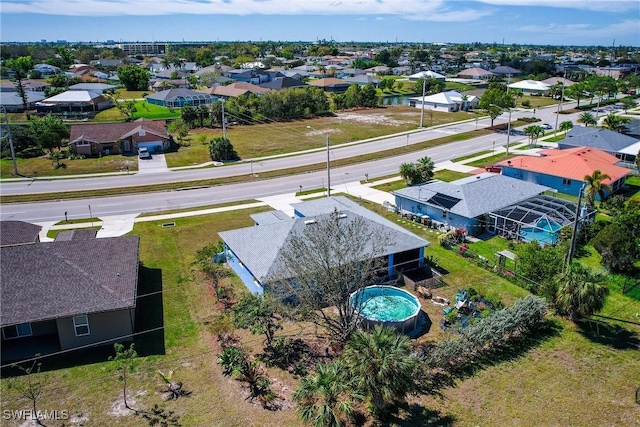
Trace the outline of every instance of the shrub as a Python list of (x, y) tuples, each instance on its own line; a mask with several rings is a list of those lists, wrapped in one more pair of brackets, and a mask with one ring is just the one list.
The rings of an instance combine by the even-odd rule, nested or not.
[(526, 99), (522, 101), (521, 104), (524, 107), (530, 107), (531, 103), (530, 100)]

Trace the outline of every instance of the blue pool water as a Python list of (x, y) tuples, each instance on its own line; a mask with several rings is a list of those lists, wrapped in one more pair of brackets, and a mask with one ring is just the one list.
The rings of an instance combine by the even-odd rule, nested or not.
[(537, 224), (538, 228), (530, 227), (522, 228), (520, 233), (523, 241), (528, 242), (535, 240), (544, 245), (555, 244), (558, 237), (558, 231), (562, 227), (560, 224), (544, 219), (540, 219)]
[(379, 321), (400, 321), (416, 315), (420, 309), (419, 301), (411, 294), (403, 290), (387, 286), (374, 286), (360, 290), (361, 294), (356, 293), (352, 297), (352, 301), (360, 299), (359, 303), (361, 310), (360, 315), (369, 319)]

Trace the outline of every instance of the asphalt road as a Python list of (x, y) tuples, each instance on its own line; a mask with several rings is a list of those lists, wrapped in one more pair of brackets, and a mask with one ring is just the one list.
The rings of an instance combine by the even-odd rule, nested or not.
[[(145, 212), (159, 212), (172, 209), (181, 209), (247, 200), (290, 192), (320, 188), (325, 186), (326, 171), (269, 179), (211, 187), (85, 199), (30, 203), (6, 204), (1, 206), (0, 219), (38, 222), (63, 219), (66, 211), (69, 219), (89, 217), (89, 205), (93, 217)], [(257, 160), (252, 163), (243, 163), (230, 166), (152, 174), (131, 175), (76, 179), (3, 182), (0, 187), (2, 194), (14, 194), (52, 192), (144, 185), (167, 182), (176, 182), (239, 175), (250, 175), (252, 169), (258, 176), (265, 171), (284, 169), (307, 164), (326, 162), (326, 151), (322, 150), (317, 152), (282, 158)], [(415, 162), (419, 157), (430, 156), (436, 164), (467, 154), (490, 150), (496, 140), (496, 147), (505, 146), (508, 135), (492, 134), (470, 140), (452, 143), (391, 158), (345, 166), (331, 169), (331, 187), (337, 190), (345, 183), (364, 179), (367, 173), (369, 179), (397, 173), (400, 165), (406, 162)], [(458, 123), (436, 129), (430, 129), (406, 135), (393, 136), (375, 141), (358, 144), (346, 144), (331, 149), (331, 160), (335, 160), (420, 142), (450, 134), (459, 133), (475, 129), (475, 121)], [(536, 116), (542, 118), (542, 122), (555, 125), (555, 107), (537, 110)], [(531, 112), (512, 112), (512, 120), (522, 116), (531, 116)], [(510, 144), (526, 140), (526, 136), (510, 136)], [(576, 120), (577, 115), (562, 115), (559, 121)], [(481, 119), (477, 127), (489, 126), (490, 119)], [(502, 123), (506, 121), (505, 113), (495, 123)], [(570, 103), (563, 108), (571, 108)]]

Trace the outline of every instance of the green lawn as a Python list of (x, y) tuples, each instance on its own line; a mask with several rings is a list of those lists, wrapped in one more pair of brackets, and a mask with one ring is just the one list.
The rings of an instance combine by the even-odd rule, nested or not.
[[(171, 110), (167, 108), (152, 104), (150, 104), (145, 101), (135, 101), (136, 112), (132, 115), (134, 120), (139, 118), (154, 119), (167, 119), (180, 117), (180, 110), (178, 109)], [(123, 121), (127, 119), (115, 106), (106, 110), (97, 113), (93, 121), (99, 122), (106, 121)]]
[[(137, 171), (138, 167), (137, 158), (118, 155), (111, 155), (98, 158), (90, 158), (70, 160), (66, 159), (59, 161), (67, 166), (63, 168), (54, 169), (55, 162), (50, 160), (46, 157), (26, 159), (17, 158), (18, 173), (23, 176), (34, 177), (76, 175), (95, 173), (106, 173), (126, 171), (128, 166), (130, 172)], [(9, 178), (14, 177), (13, 172), (13, 164), (11, 159), (0, 159), (0, 176), (3, 178)]]
[[(413, 405), (388, 422), (389, 426), (438, 425), (476, 425), (517, 425), (524, 426), (557, 425), (585, 426), (602, 425), (602, 414), (606, 414), (606, 426), (629, 426), (639, 417), (640, 410), (633, 400), (640, 372), (636, 330), (630, 329), (627, 334), (608, 332), (605, 325), (599, 326), (600, 336), (589, 330), (583, 331), (565, 320), (553, 318), (554, 329), (540, 336), (538, 342), (511, 355), (504, 355), (472, 376), (458, 378), (455, 387), (441, 389), (443, 398), (426, 396), (410, 397)], [(258, 209), (175, 219), (176, 227), (162, 228), (163, 221), (136, 224), (133, 234), (141, 234), (140, 256), (142, 276), (141, 289), (148, 293), (150, 284), (162, 287), (148, 297), (164, 308), (159, 319), (164, 326), (164, 353), (147, 352), (154, 344), (150, 334), (141, 334), (136, 341), (138, 350), (148, 355), (139, 359), (128, 380), (134, 407), (146, 410), (156, 403), (177, 414), (183, 426), (235, 425), (260, 426), (266, 425), (301, 426), (290, 406), (278, 411), (267, 411), (248, 401), (238, 382), (222, 376), (214, 358), (219, 350), (211, 332), (222, 314), (209, 287), (191, 265), (197, 250), (218, 240), (217, 232), (252, 225), (249, 215), (266, 209)], [(39, 408), (67, 409), (71, 414), (81, 413), (88, 418), (87, 425), (145, 426), (144, 419), (130, 415), (117, 417), (108, 414), (121, 395), (121, 385), (112, 364), (94, 355), (75, 367), (51, 369), (55, 363), (44, 358), (42, 379), (45, 385)], [(374, 203), (362, 204), (431, 241), (425, 252), (450, 273), (445, 276), (446, 286), (435, 290), (436, 295), (452, 298), (457, 290), (472, 286), (481, 294), (502, 299), (507, 305), (528, 294), (525, 290), (469, 262), (454, 252), (438, 246), (436, 232), (405, 221)], [(161, 382), (155, 373), (158, 369), (164, 372), (174, 370), (174, 379), (193, 392), (192, 397), (162, 403), (156, 391)], [(435, 342), (447, 337), (438, 325), (443, 316), (441, 307), (422, 299), (423, 308), (432, 322), (429, 332), (415, 341), (419, 343)], [(298, 381), (286, 372), (269, 368), (266, 374), (278, 381), (273, 388), (289, 398)], [(16, 396), (2, 379), (3, 410), (29, 407), (28, 402)], [(234, 334), (252, 352), (259, 352), (263, 338), (238, 330)], [(285, 329), (276, 333), (297, 336), (314, 332), (302, 324), (285, 323)], [(610, 299), (611, 312), (626, 307), (640, 311), (640, 302)], [(239, 294), (244, 291), (238, 280), (233, 278), (224, 283)], [(587, 411), (575, 402), (596, 402), (598, 411)], [(502, 246), (498, 240), (485, 242), (487, 252)], [(60, 363), (77, 361), (73, 353)], [(140, 300), (140, 304), (150, 305), (148, 300)]]

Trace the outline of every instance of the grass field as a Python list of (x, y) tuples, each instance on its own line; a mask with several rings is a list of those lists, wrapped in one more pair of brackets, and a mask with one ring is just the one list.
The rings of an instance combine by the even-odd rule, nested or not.
[[(146, 101), (135, 101), (135, 106), (136, 110), (133, 114), (133, 119), (143, 118), (150, 119), (167, 119), (180, 117), (180, 110), (178, 109), (171, 111), (170, 109), (156, 105), (147, 103)], [(113, 121), (123, 121), (127, 119), (115, 106), (106, 110), (98, 112), (93, 120), (94, 122)], [(135, 94), (130, 95), (135, 97)]]
[[(288, 400), (282, 411), (267, 411), (245, 399), (246, 395), (238, 382), (222, 376), (215, 359), (218, 349), (211, 332), (219, 322), (221, 312), (210, 289), (191, 265), (197, 250), (218, 240), (217, 231), (253, 225), (249, 215), (265, 208), (177, 219), (175, 228), (161, 228), (161, 222), (137, 223), (132, 234), (141, 234), (141, 294), (156, 291), (138, 302), (148, 310), (142, 322), (160, 321), (164, 328), (164, 335), (141, 334), (135, 342), (142, 355), (128, 379), (132, 406), (146, 410), (156, 403), (178, 415), (183, 426), (300, 426)], [(455, 387), (443, 389), (441, 398), (425, 396), (412, 397), (408, 406), (385, 424), (392, 426), (437, 425), (528, 426), (551, 425), (590, 426), (630, 426), (640, 418), (640, 409), (633, 401), (640, 372), (637, 344), (637, 330), (610, 331), (601, 325), (601, 336), (554, 317), (551, 329), (540, 336), (538, 342), (512, 355), (504, 355), (472, 376), (459, 378)], [(108, 426), (147, 426), (143, 418), (120, 414), (121, 386), (112, 363), (106, 361), (108, 353), (93, 352), (87, 358), (67, 356), (61, 363), (43, 359), (43, 372), (39, 377), (46, 384), (39, 408), (67, 410), (87, 417), (85, 425)], [(450, 272), (445, 276), (446, 286), (436, 290), (436, 295), (452, 298), (458, 289), (472, 286), (484, 295), (500, 298), (508, 305), (527, 294), (524, 290), (497, 276), (468, 262), (456, 253), (437, 246), (437, 232), (405, 221), (377, 205), (365, 202), (366, 206), (432, 242), (426, 251)], [(189, 397), (162, 403), (157, 389), (161, 382), (155, 372), (158, 368), (164, 372), (174, 370), (174, 380), (183, 382), (184, 388), (194, 393)], [(443, 308), (421, 299), (424, 310), (433, 322), (430, 331), (418, 339), (418, 343), (436, 342), (447, 336), (438, 326)], [(289, 397), (297, 382), (290, 374), (276, 369), (267, 369), (277, 393)], [(29, 407), (28, 402), (16, 396), (2, 380), (2, 408), (8, 410)], [(263, 337), (251, 335), (246, 331), (237, 331), (236, 335), (251, 352), (259, 352)], [(298, 336), (314, 332), (305, 325), (286, 323), (284, 329), (276, 334)], [(226, 280), (227, 286), (239, 295), (245, 289), (234, 278)], [(640, 312), (640, 303), (614, 300), (612, 304), (627, 304)], [(598, 410), (587, 410), (577, 402), (590, 402)], [(162, 307), (162, 316), (153, 310)], [(9, 427), (21, 424), (6, 422)], [(60, 367), (60, 363), (70, 365), (74, 367)]]
[[(137, 158), (117, 155), (94, 158), (77, 159), (73, 160), (63, 159), (59, 162), (66, 164), (65, 168), (54, 169), (55, 161), (50, 160), (46, 157), (42, 157), (27, 159), (17, 158), (18, 173), (23, 176), (34, 177), (75, 175), (81, 175), (95, 173), (109, 173), (126, 171), (128, 166), (129, 172), (135, 172), (138, 168)], [(3, 178), (10, 178), (15, 177), (13, 174), (13, 164), (11, 159), (0, 159), (0, 176)]]

